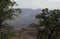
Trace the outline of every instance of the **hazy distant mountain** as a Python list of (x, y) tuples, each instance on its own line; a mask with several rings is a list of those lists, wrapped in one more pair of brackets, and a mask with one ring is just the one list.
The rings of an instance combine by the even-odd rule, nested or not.
[(40, 13), (41, 11), (41, 9), (21, 9), (22, 11), (22, 13)]
[[(35, 15), (39, 14), (41, 11), (41, 9), (21, 9), (22, 13), (18, 14), (18, 17), (15, 17), (15, 20), (12, 20), (8, 22), (8, 23), (16, 28), (26, 27), (27, 26), (32, 23), (37, 23), (39, 22), (35, 19)], [(14, 12), (16, 13), (18, 12)], [(17, 14), (15, 14), (15, 15), (16, 15)]]

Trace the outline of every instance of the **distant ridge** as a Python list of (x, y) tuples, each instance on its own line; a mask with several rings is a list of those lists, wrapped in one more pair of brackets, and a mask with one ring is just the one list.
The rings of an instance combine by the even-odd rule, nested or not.
[[(39, 14), (41, 11), (41, 9), (28, 9), (22, 8), (21, 11), (23, 13), (18, 14), (18, 16), (19, 17), (15, 17), (15, 20), (8, 21), (8, 23), (16, 29), (19, 29), (26, 26), (31, 25), (29, 24), (34, 23), (38, 24), (38, 20), (36, 20), (35, 15)], [(17, 16), (16, 14), (13, 15)], [(17, 13), (17, 12), (16, 11), (16, 13)]]

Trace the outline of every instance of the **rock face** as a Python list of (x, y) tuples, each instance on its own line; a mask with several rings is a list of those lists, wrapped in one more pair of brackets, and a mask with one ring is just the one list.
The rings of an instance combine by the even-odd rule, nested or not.
[(24, 35), (23, 39), (36, 39), (38, 27), (38, 25), (33, 23), (32, 25), (31, 23), (31, 25), (27, 27), (22, 29), (23, 33), (24, 31)]

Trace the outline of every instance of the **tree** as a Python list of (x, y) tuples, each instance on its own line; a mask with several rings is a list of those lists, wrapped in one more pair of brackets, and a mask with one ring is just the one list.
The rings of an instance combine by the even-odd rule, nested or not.
[[(46, 8), (44, 9), (42, 9), (42, 13), (41, 13), (37, 15), (36, 16), (37, 19), (39, 19), (40, 26), (44, 26), (45, 27), (43, 31), (44, 33), (45, 35), (46, 33), (45, 37), (46, 35), (46, 38), (50, 39), (54, 39), (54, 37), (56, 39), (59, 34), (60, 28), (59, 30), (60, 26), (60, 10), (58, 9), (50, 10)], [(41, 33), (41, 32), (42, 31), (38, 32)], [(56, 34), (56, 32), (57, 32), (57, 33)], [(56, 36), (57, 37), (55, 37), (55, 36)]]
[[(0, 34), (0, 39), (9, 39), (5, 37), (8, 35), (6, 34), (10, 32), (7, 31), (11, 31), (10, 28), (11, 30), (11, 25), (10, 27), (2, 23), (7, 19), (12, 19), (14, 17), (12, 17), (14, 13), (14, 11), (12, 7), (15, 6), (13, 5), (17, 3), (16, 2), (9, 0), (0, 0), (0, 32), (1, 36)], [(21, 9), (17, 9), (15, 10), (20, 10)], [(21, 11), (19, 11), (19, 12), (20, 12)]]

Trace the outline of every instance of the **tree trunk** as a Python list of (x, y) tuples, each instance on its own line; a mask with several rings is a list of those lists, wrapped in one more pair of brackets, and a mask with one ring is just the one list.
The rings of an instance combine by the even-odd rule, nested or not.
[(40, 30), (39, 28), (37, 35), (37, 39), (42, 39), (41, 32), (40, 34)]
[(0, 19), (0, 29), (2, 26), (2, 22), (5, 20)]
[(48, 36), (48, 39), (51, 39), (51, 35), (52, 35), (56, 27), (56, 25), (51, 31)]
[(51, 36), (54, 30), (54, 29), (49, 33), (48, 38), (49, 39), (51, 39)]

